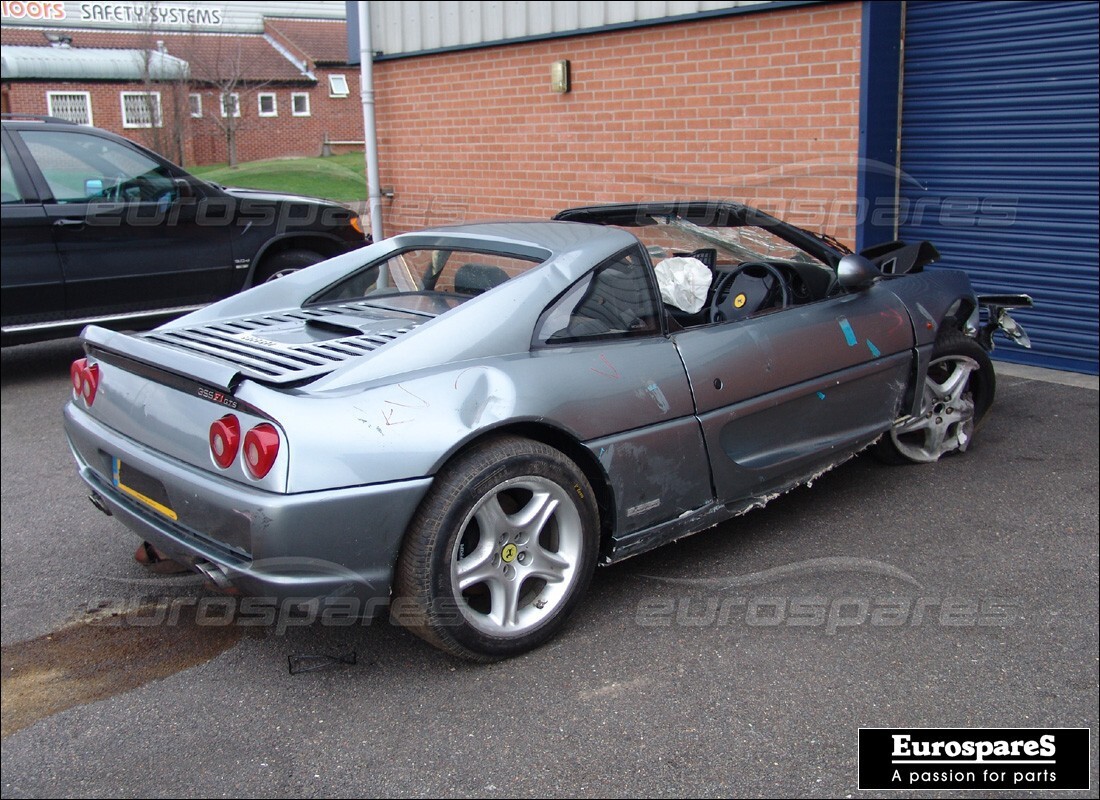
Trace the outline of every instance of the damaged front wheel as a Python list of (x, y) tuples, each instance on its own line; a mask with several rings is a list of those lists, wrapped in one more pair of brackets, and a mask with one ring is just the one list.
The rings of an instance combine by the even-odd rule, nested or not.
[(882, 438), (876, 447), (876, 454), (883, 460), (894, 464), (935, 462), (945, 454), (965, 451), (969, 446), (973, 436), (984, 420), (992, 404), (995, 391), (995, 373), (988, 353), (973, 339), (955, 330), (949, 330), (942, 333), (935, 345), (923, 387), (923, 399), (919, 413), (898, 420), (888, 434)]

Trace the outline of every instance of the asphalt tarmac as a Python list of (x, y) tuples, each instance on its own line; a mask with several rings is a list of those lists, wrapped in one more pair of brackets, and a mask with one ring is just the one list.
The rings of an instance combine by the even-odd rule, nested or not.
[(2, 351), (2, 489), (3, 797), (542, 796), (855, 797), (857, 790), (857, 730), (861, 727), (1090, 727), (1090, 791), (1049, 796), (1098, 796), (1098, 393), (1090, 389), (1002, 375), (993, 412), (970, 452), (924, 467), (886, 467), (864, 456), (732, 523), (598, 572), (588, 596), (563, 636), (524, 657), (488, 666), (456, 662), (389, 622), (330, 626), (318, 620), (233, 620), (234, 603), (184, 578), (151, 575), (131, 559), (138, 539), (89, 504), (62, 434), (60, 411), (69, 394), (68, 364), (80, 351), (72, 340)]

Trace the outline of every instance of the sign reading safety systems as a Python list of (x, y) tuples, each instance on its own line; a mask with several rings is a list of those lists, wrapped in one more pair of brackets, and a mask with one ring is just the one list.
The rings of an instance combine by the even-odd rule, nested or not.
[(860, 728), (859, 733), (859, 790), (908, 790), (927, 789), (954, 790), (1089, 790), (1090, 729), (1026, 729), (958, 728)]

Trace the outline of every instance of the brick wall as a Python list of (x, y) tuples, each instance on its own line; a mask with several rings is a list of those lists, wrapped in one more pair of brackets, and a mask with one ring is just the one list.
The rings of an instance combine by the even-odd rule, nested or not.
[[(460, 219), (545, 217), (573, 205), (655, 199), (714, 198), (743, 200), (850, 242), (854, 241), (861, 10), (858, 2), (816, 5), (645, 28), (379, 62), (374, 66), (382, 185), (395, 189), (395, 199), (385, 201), (387, 234)], [(561, 96), (550, 91), (550, 63), (563, 58), (571, 60), (572, 92)]]
[[(93, 125), (125, 136), (161, 153), (166, 157), (177, 162), (181, 160), (181, 154), (174, 145), (170, 133), (174, 119), (169, 89), (155, 86), (152, 91), (160, 91), (162, 111), (165, 123), (160, 130), (128, 128), (123, 127), (121, 95), (126, 92), (144, 92), (148, 90), (142, 82), (19, 81), (4, 84), (9, 93), (12, 113), (44, 115), (49, 114), (48, 93), (55, 92), (70, 93), (84, 92), (89, 95)], [(194, 163), (190, 143), (184, 136), (182, 159), (188, 163)]]
[[(276, 157), (317, 156), (321, 154), (323, 142), (326, 136), (332, 140), (363, 140), (363, 121), (358, 67), (345, 68), (316, 70), (318, 85), (265, 85), (240, 91), (241, 116), (238, 121), (237, 140), (238, 159), (242, 162)], [(213, 90), (199, 88), (194, 90), (203, 96), (204, 119), (192, 121), (196, 164), (224, 163), (227, 159), (225, 134), (212, 115), (218, 112), (218, 93)], [(350, 92), (346, 98), (330, 97), (328, 77), (330, 73), (345, 75)], [(277, 117), (260, 117), (258, 107), (258, 94), (276, 94)], [(298, 118), (292, 114), (292, 93), (309, 93), (310, 116)]]
[[(320, 155), (325, 136), (338, 140), (363, 140), (363, 129), (358, 67), (316, 70), (318, 84), (272, 84), (240, 89), (241, 113), (237, 130), (238, 159), (244, 161), (279, 157)], [(86, 92), (90, 94), (93, 124), (139, 142), (173, 160), (187, 165), (221, 163), (227, 160), (225, 134), (213, 117), (219, 113), (218, 91), (201, 87), (182, 87), (179, 104), (184, 134), (181, 153), (171, 134), (174, 117), (171, 86), (154, 86), (152, 90), (160, 92), (164, 125), (160, 130), (123, 128), (121, 93), (148, 91), (142, 82), (125, 82), (20, 81), (7, 84), (13, 113), (48, 114), (47, 92)], [(328, 76), (331, 72), (346, 75), (350, 92), (347, 98), (330, 97)], [(291, 96), (299, 91), (310, 95), (310, 116), (297, 117), (292, 114)], [(275, 93), (277, 117), (261, 117), (258, 110), (258, 93)], [(201, 94), (203, 118), (190, 118), (186, 96), (191, 93)]]

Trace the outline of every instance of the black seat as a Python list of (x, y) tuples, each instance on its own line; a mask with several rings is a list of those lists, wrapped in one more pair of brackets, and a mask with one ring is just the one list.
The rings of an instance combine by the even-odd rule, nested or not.
[(673, 255), (677, 257), (689, 257), (697, 259), (713, 272), (717, 269), (717, 252), (716, 248), (701, 248), (691, 252), (674, 252)]
[(477, 296), (507, 281), (509, 277), (507, 273), (499, 267), (491, 265), (475, 263), (466, 263), (455, 272), (454, 287), (456, 293)]
[(635, 275), (614, 268), (606, 268), (598, 272), (581, 304), (577, 308), (575, 313), (590, 320), (601, 323), (610, 331), (630, 331), (646, 327), (646, 322), (637, 314), (647, 308), (648, 290), (647, 284)]

